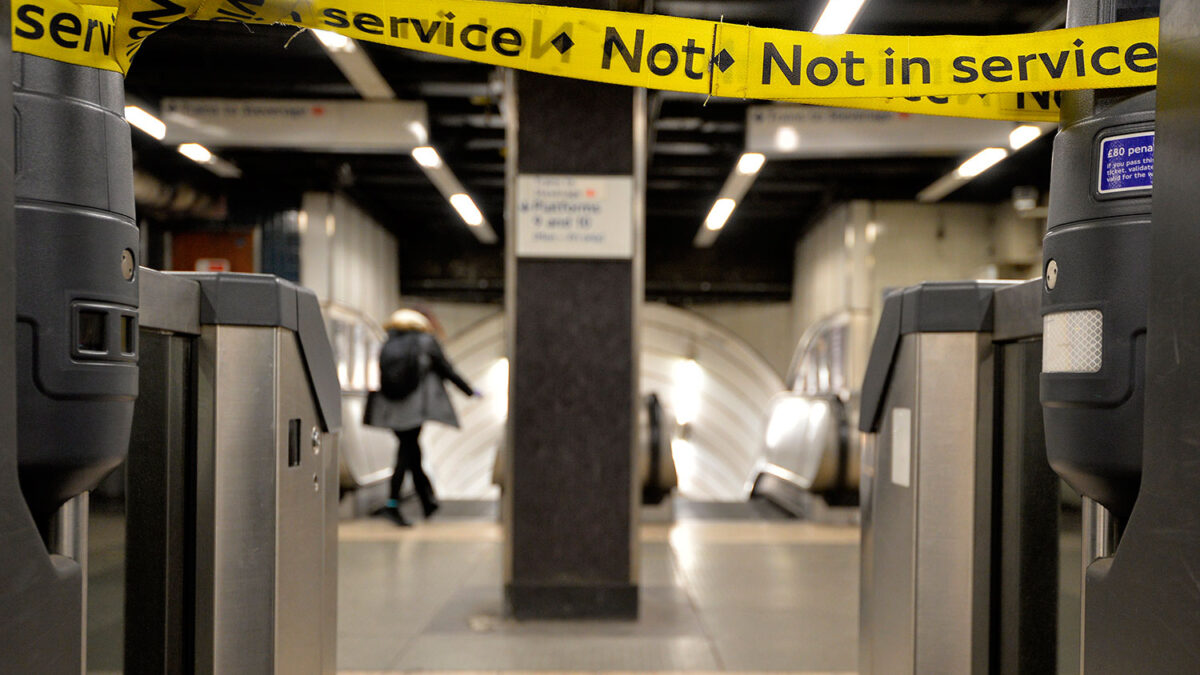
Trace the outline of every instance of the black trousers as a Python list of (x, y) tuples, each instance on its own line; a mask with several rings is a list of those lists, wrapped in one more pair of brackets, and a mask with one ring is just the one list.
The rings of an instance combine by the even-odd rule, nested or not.
[(422, 452), (418, 441), (421, 427), (395, 432), (399, 441), (396, 466), (391, 480), (390, 491), (391, 498), (399, 501), (405, 473), (409, 471), (412, 475), (414, 487), (424, 509), (427, 514), (436, 502), (436, 498), (433, 487), (422, 466)]

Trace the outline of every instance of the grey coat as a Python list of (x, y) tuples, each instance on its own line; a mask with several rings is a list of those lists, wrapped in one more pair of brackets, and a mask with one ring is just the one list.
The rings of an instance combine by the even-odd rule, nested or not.
[(443, 382), (448, 379), (467, 395), (472, 395), (474, 391), (470, 384), (455, 370), (443, 353), (436, 339), (427, 333), (415, 331), (392, 331), (380, 354), (381, 376), (389, 373), (388, 360), (406, 358), (410, 351), (416, 351), (421, 369), (419, 384), (412, 393), (400, 399), (389, 399), (381, 392), (371, 392), (364, 417), (364, 424), (401, 431), (415, 428), (428, 421), (434, 421), (457, 427), (459, 423)]

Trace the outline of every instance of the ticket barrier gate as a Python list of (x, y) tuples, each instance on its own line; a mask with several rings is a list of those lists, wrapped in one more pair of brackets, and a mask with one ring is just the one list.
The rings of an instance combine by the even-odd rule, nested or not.
[(330, 346), (315, 295), (272, 277), (253, 275), (165, 275), (138, 267), (129, 124), (122, 118), (124, 99), (122, 75), (0, 50), (0, 73), (13, 89), (0, 88), (0, 115), (9, 115), (0, 144), (0, 202), (13, 216), (1, 220), (4, 254), (20, 250), (0, 300), (7, 321), (16, 318), (15, 332), (0, 334), (15, 366), (0, 391), (6, 421), (0, 439), (0, 673), (79, 674), (86, 665), (87, 491), (128, 457), (126, 671), (132, 673), (329, 673), (335, 668), (337, 436), (340, 426), (340, 395)]
[[(140, 298), (139, 381), (126, 469), (126, 565), (124, 666), (127, 673), (335, 673), (339, 391), (332, 354), (315, 294), (272, 276), (228, 274), (166, 274), (144, 269), (138, 270)], [(87, 492), (70, 501), (50, 520), (44, 540), (29, 517), (5, 466), (0, 489), (5, 528), (0, 533), (5, 589), (19, 589), (31, 598), (0, 613), (0, 672), (78, 675), (85, 666)]]
[(140, 388), (127, 467), (127, 566), (125, 668), (128, 673), (331, 673), (335, 672), (338, 465), (337, 448), (341, 401), (331, 350), (317, 299), (313, 293), (271, 276), (231, 274), (165, 274), (142, 269), (141, 274)]
[(891, 294), (886, 298), (863, 386), (860, 430), (865, 432), (861, 479), (862, 535), (859, 669), (863, 674), (1056, 672), (1059, 480), (1046, 461), (1038, 382), (1041, 366), (1040, 280), (1019, 284), (996, 282), (926, 283)]

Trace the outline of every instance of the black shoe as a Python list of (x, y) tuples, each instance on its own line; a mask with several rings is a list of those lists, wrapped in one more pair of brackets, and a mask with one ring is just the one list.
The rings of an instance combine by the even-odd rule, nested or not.
[(435, 501), (431, 502), (425, 503), (421, 506), (423, 506), (423, 512), (426, 519), (429, 519), (439, 508), (439, 503)]
[(400, 511), (398, 507), (385, 507), (382, 512), (382, 514), (391, 519), (397, 526), (404, 527), (412, 527), (412, 523), (407, 520)]

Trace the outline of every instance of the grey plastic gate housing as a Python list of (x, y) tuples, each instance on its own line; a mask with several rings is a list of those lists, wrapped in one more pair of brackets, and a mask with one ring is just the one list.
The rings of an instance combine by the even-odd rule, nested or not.
[(122, 461), (126, 453), (137, 386), (137, 268), (138, 232), (135, 224), (130, 129), (123, 117), (124, 93), (121, 74), (14, 53), (16, 244), (19, 473), (23, 493), (35, 518), (41, 525), (64, 501), (86, 490)]
[[(1123, 519), (1129, 515), (1139, 489), (1141, 466), (1151, 202), (1151, 188), (1107, 193), (1100, 192), (1103, 141), (1109, 137), (1154, 131), (1155, 90), (1064, 91), (1062, 95), (1062, 129), (1055, 139), (1043, 272), (1049, 277), (1043, 286), (1042, 315), (1093, 310), (1101, 312), (1101, 364), (1098, 372), (1045, 372), (1049, 359), (1044, 358), (1041, 386), (1048, 458), (1053, 469), (1080, 493), (1096, 500)], [(1080, 26), (1157, 15), (1158, 2), (1089, 0), (1069, 3), (1068, 26)], [(1045, 336), (1045, 350), (1053, 349), (1052, 336)]]

